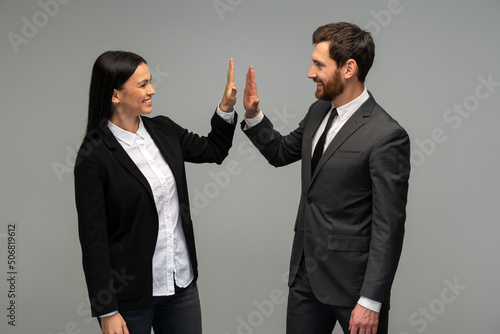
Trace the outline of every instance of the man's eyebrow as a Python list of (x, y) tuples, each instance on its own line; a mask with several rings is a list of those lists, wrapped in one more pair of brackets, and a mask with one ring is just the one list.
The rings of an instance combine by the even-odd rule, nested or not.
[(324, 63), (316, 59), (312, 58), (313, 63), (317, 64), (318, 65), (326, 65)]

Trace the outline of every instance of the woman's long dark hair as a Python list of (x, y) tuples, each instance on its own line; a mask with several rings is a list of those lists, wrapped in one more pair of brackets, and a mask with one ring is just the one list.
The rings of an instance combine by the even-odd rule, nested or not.
[(112, 96), (115, 89), (121, 89), (124, 83), (130, 78), (141, 63), (147, 64), (143, 58), (135, 53), (122, 51), (107, 51), (99, 56), (96, 60), (93, 67), (89, 94), (88, 117), (88, 122), (86, 131), (87, 135), (90, 131), (99, 127), (103, 121), (109, 120), (111, 113)]

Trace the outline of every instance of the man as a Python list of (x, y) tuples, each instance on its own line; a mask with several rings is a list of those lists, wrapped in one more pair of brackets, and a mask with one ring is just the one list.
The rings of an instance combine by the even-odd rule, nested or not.
[(341, 22), (319, 27), (313, 34), (312, 66), (307, 76), (318, 85), (315, 95), (318, 101), (314, 102), (296, 130), (284, 136), (276, 131), (268, 118), (260, 111), (254, 69), (249, 67), (244, 95), (245, 119), (241, 124), (244, 131), (272, 166), (278, 167), (302, 160), (302, 192), (296, 221), (290, 268), (287, 320), (287, 334), (331, 333), (337, 320), (345, 333), (387, 333), (390, 291), (402, 249), (409, 174), (410, 143), (406, 131), (376, 103), (372, 95), (365, 89), (364, 82), (374, 58), (374, 44), (370, 33), (362, 30), (357, 25)]

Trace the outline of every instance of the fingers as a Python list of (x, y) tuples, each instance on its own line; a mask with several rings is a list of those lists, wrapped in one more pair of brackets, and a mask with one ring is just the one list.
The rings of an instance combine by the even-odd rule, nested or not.
[(126, 323), (120, 313), (116, 313), (116, 314), (109, 316), (101, 318), (102, 333), (105, 334), (129, 334), (126, 324)]
[(357, 334), (358, 332), (358, 327), (353, 318), (353, 314), (351, 312), (351, 315), (349, 323), (349, 329), (351, 334)]
[(125, 323), (124, 323), (122, 328), (123, 332), (123, 334), (130, 334), (127, 327)]
[[(258, 107), (260, 100), (258, 97), (256, 83), (255, 74), (253, 66), (249, 66), (246, 76), (246, 81), (244, 93), (243, 102), (245, 109), (249, 114), (246, 115), (256, 115), (259, 111)], [(229, 62), (227, 77), (227, 81), (225, 90), (222, 101), (220, 106), (222, 111), (226, 111), (232, 109), (232, 108), (236, 102), (236, 95), (237, 91), (236, 87), (234, 83), (234, 62), (232, 57)]]
[(227, 84), (234, 92), (235, 94), (236, 90), (236, 87), (234, 81), (234, 62), (232, 58), (230, 58), (229, 66), (228, 70), (227, 79)]
[(232, 87), (234, 87), (234, 62), (232, 58), (230, 58), (227, 75), (227, 84), (231, 86)]
[(250, 80), (251, 73), (252, 69), (252, 66), (250, 66), (247, 72), (246, 77), (246, 83), (249, 84)]
[(256, 86), (255, 73), (253, 69), (253, 66), (250, 66), (246, 76), (246, 80), (245, 93), (250, 97), (255, 98), (253, 99), (258, 99), (257, 88)]
[(251, 88), (252, 98), (254, 102), (255, 106), (257, 106), (260, 100), (258, 97), (257, 87), (256, 83), (255, 74), (253, 67), (254, 66), (250, 66), (249, 71), (250, 69), (250, 82)]
[(234, 81), (234, 62), (232, 58), (230, 58), (227, 75), (227, 80), (226, 85), (223, 96), (220, 106), (221, 110), (225, 112), (231, 112), (236, 102), (236, 98), (237, 90)]
[(243, 101), (246, 112), (245, 117), (252, 118), (256, 116), (259, 112), (258, 106), (260, 101), (258, 97), (255, 77), (255, 73), (253, 67), (254, 66), (250, 66), (247, 72), (246, 77), (246, 81)]
[(251, 90), (253, 94), (254, 90), (256, 95), (256, 86), (255, 73), (253, 69), (253, 66), (250, 66), (247, 73), (246, 78), (246, 84)]
[(377, 334), (378, 321), (379, 313), (375, 312), (361, 306), (362, 305), (357, 304), (353, 310), (350, 319), (349, 324), (350, 334)]

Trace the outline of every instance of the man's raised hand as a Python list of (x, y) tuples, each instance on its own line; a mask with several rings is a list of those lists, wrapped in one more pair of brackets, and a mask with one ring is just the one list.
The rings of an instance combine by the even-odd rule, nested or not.
[(256, 116), (260, 111), (258, 107), (259, 101), (258, 97), (255, 77), (255, 73), (252, 66), (250, 66), (246, 76), (246, 83), (244, 93), (244, 109), (246, 110), (245, 117), (248, 118), (252, 118)]

